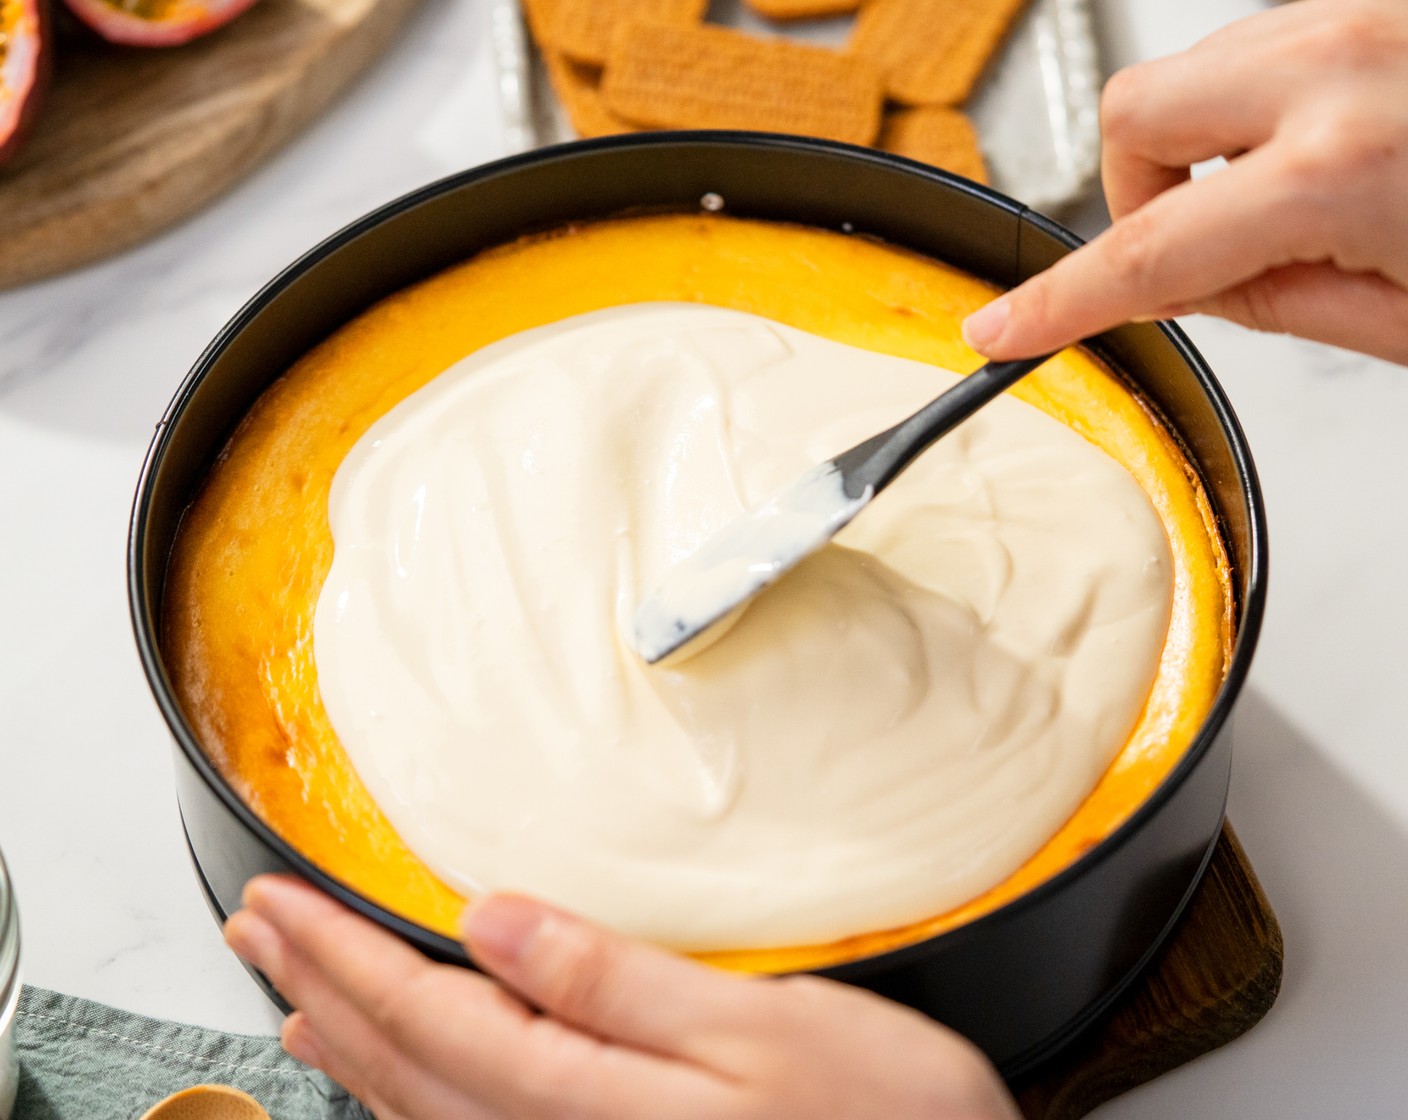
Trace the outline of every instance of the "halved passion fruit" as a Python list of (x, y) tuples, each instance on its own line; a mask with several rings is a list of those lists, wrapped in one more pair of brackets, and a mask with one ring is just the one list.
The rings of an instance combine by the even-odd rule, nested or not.
[(50, 31), (45, 0), (0, 0), (0, 165), (17, 152), (34, 120), (47, 81), (50, 51)]
[(135, 46), (174, 46), (190, 41), (221, 27), (251, 7), (257, 0), (65, 0), (68, 8), (84, 23), (109, 42)]

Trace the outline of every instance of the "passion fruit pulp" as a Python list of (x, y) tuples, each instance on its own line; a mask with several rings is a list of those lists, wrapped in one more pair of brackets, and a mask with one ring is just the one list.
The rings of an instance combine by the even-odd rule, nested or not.
[(257, 0), (65, 0), (67, 7), (85, 24), (109, 42), (126, 45), (155, 47), (180, 45), (210, 32), (231, 21), (252, 6)]
[(0, 0), (0, 166), (17, 153), (36, 117), (47, 81), (51, 48), (51, 39), (46, 0)]

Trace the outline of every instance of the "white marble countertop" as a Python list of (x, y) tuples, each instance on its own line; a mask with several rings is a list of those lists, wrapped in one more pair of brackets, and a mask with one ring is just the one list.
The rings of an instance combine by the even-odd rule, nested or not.
[[(267, 278), (317, 240), (374, 206), (429, 180), (500, 154), (501, 144), (483, 0), (428, 0), (396, 48), (319, 124), (207, 212), (135, 251), (71, 275), (0, 296), (0, 842), (11, 864), (23, 918), (27, 980), (146, 1013), (247, 1032), (273, 1032), (277, 1016), (223, 946), (192, 877), (177, 817), (167, 735), (143, 680), (130, 636), (124, 582), (124, 548), (130, 497), (155, 422), (184, 373), (216, 330)], [(1226, 387), (1249, 435), (1265, 484), (1272, 535), (1271, 605), (1250, 686), (1239, 710), (1231, 815), (1281, 917), (1288, 951), (1283, 994), (1267, 1020), (1242, 1040), (1101, 1109), (1107, 1118), (1398, 1116), (1408, 1094), (1408, 780), (1407, 510), (1402, 489), (1408, 478), (1408, 370), (1287, 339), (1255, 336), (1210, 320), (1186, 324)], [(1169, 52), (1262, 5), (1258, 0), (1096, 0), (1107, 66)]]

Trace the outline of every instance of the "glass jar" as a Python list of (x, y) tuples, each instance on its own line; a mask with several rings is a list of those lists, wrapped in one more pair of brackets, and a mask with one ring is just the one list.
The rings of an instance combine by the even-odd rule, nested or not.
[(18, 1069), (14, 1039), (14, 1021), (20, 993), (19, 957), (20, 939), (18, 912), (3, 855), (0, 855), (0, 1120), (11, 1120), (18, 1084)]

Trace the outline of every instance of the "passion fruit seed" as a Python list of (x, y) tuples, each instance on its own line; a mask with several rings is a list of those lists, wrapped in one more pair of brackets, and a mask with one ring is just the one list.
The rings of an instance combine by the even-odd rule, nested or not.
[(176, 5), (168, 0), (120, 0), (114, 6), (138, 18), (155, 21), (166, 18)]

